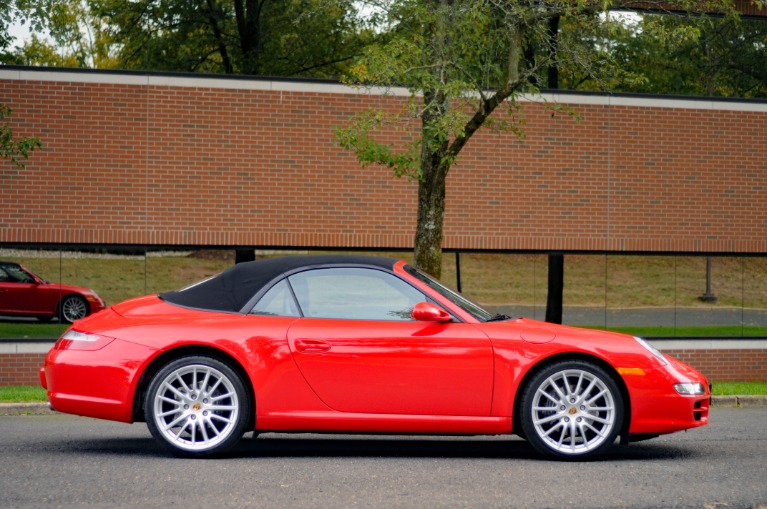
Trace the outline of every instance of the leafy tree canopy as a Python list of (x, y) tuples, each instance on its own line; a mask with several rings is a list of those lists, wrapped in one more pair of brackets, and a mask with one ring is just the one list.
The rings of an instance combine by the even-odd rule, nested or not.
[[(345, 69), (346, 63), (374, 38), (375, 33), (359, 15), (352, 0), (134, 0), (43, 0), (45, 15), (39, 17), (38, 28), (44, 28), (51, 37), (34, 37), (15, 55), (16, 61), (29, 65), (72, 65), (82, 67), (162, 70), (169, 71), (327, 77), (337, 76)], [(38, 7), (27, 6), (25, 12), (37, 12)]]
[(767, 94), (767, 19), (742, 19), (737, 16), (693, 16), (645, 14), (615, 37), (610, 48), (621, 68), (630, 68), (636, 80), (615, 80), (610, 87), (617, 91), (659, 94), (764, 98)]

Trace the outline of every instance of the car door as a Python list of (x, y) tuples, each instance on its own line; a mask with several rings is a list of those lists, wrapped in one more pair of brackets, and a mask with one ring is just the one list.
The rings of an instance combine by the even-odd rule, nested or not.
[(19, 314), (35, 316), (49, 312), (51, 308), (47, 292), (40, 292), (40, 285), (35, 278), (17, 266), (5, 266), (0, 269), (4, 272), (0, 277), (0, 313)]
[(294, 274), (288, 278), (303, 315), (288, 329), (288, 340), (292, 354), (301, 372), (318, 397), (330, 407), (341, 412), (385, 414), (485, 416), (490, 414), (493, 374), (492, 348), (489, 339), (473, 325), (456, 321), (445, 323), (417, 322), (409, 317), (415, 303), (428, 299), (421, 292), (392, 274), (372, 268), (321, 268)]

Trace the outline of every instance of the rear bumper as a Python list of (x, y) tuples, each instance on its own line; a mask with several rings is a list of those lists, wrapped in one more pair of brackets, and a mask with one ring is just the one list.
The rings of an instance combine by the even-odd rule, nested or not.
[(150, 348), (125, 341), (114, 340), (105, 347), (96, 351), (53, 349), (46, 356), (45, 367), (40, 370), (41, 385), (48, 390), (48, 399), (52, 408), (59, 412), (125, 422), (132, 422), (133, 395), (142, 363), (135, 359), (148, 359), (154, 350)]

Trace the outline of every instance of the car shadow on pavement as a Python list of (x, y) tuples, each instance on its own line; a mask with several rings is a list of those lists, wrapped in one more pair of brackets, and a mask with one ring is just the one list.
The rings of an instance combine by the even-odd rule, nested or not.
[[(545, 460), (551, 459), (539, 453), (526, 441), (516, 438), (503, 437), (475, 438), (386, 437), (352, 436), (347, 437), (312, 435), (289, 436), (268, 434), (254, 439), (246, 439), (235, 449), (227, 454), (228, 457), (375, 457), (398, 458), (451, 458)], [(687, 448), (667, 444), (644, 442), (627, 446), (616, 445), (604, 455), (586, 461), (674, 460), (695, 458), (698, 454)]]
[[(275, 458), (456, 458), (522, 460), (551, 460), (536, 451), (525, 441), (514, 438), (491, 438), (421, 437), (385, 437), (352, 435), (348, 437), (300, 434), (296, 436), (266, 434), (253, 439), (248, 435), (233, 449), (226, 453), (212, 457), (216, 459)], [(171, 453), (151, 438), (114, 438), (71, 439), (64, 443), (54, 443), (38, 442), (38, 446), (49, 454), (54, 452), (149, 458), (174, 457)], [(694, 450), (679, 445), (645, 442), (628, 446), (615, 446), (604, 455), (583, 461), (595, 462), (681, 460), (693, 460), (699, 456)]]

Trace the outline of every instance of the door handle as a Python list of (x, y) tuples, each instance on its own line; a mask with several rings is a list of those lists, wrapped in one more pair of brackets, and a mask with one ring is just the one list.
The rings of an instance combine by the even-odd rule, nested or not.
[(295, 342), (295, 347), (297, 351), (304, 353), (322, 353), (330, 350), (331, 346), (328, 342), (322, 340), (308, 339), (297, 339)]

